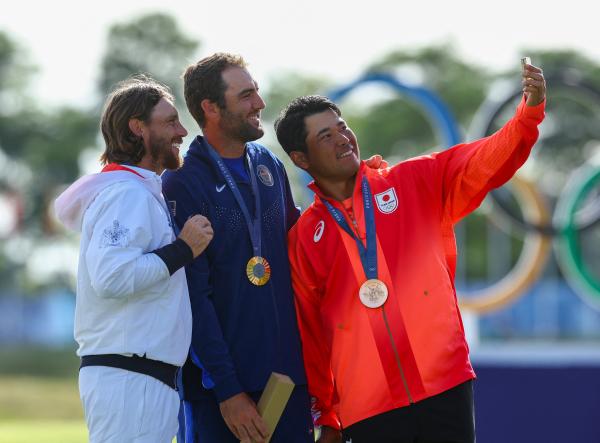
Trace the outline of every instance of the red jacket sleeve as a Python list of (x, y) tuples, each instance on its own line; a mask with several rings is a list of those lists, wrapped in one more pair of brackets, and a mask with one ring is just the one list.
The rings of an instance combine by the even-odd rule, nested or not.
[(334, 409), (334, 380), (330, 362), (331, 348), (325, 343), (320, 314), (320, 303), (322, 291), (316, 283), (309, 260), (302, 248), (298, 236), (299, 227), (302, 223), (297, 223), (288, 233), (288, 247), (298, 323), (301, 337), (304, 362), (308, 383), (308, 387), (312, 400), (313, 417), (316, 425), (324, 425), (337, 429), (341, 428), (339, 419)]
[(445, 213), (450, 216), (451, 221), (455, 223), (478, 207), (489, 191), (506, 183), (524, 163), (538, 137), (538, 124), (543, 120), (545, 102), (535, 106), (526, 106), (524, 98), (518, 107), (515, 116), (493, 135), (473, 142), (459, 145), (445, 151), (433, 155), (436, 159), (436, 168), (441, 168), (443, 201)]

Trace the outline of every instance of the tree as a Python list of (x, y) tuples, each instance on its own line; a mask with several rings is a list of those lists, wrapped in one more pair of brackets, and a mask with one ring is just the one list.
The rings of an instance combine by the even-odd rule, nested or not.
[(101, 63), (101, 72), (99, 88), (103, 95), (107, 93), (119, 82), (136, 73), (145, 73), (173, 88), (178, 100), (182, 98), (180, 77), (186, 65), (199, 47), (199, 41), (188, 37), (181, 31), (175, 19), (169, 15), (157, 13), (143, 16), (127, 23), (114, 24), (109, 30), (106, 52)]
[[(451, 46), (432, 46), (411, 51), (403, 50), (393, 51), (372, 63), (367, 69), (368, 72), (380, 72), (391, 73), (404, 82), (415, 82), (436, 93), (449, 108), (460, 126), (466, 126), (483, 99), (491, 76), (480, 66), (468, 65), (461, 61)], [(442, 140), (437, 139), (430, 123), (418, 106), (402, 97), (389, 95), (386, 99), (370, 104), (366, 100), (367, 106), (354, 105), (344, 109), (349, 121), (356, 132), (365, 155), (380, 153), (388, 157), (396, 157), (407, 158), (440, 145)]]

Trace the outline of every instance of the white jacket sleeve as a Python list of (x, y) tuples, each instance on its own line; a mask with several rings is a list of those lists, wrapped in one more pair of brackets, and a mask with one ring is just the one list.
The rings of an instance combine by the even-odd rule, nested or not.
[[(162, 289), (167, 290), (170, 276), (167, 266), (157, 255), (150, 252), (154, 234), (161, 216), (158, 211), (152, 195), (135, 185), (121, 184), (109, 188), (100, 194), (88, 210), (83, 221), (83, 235), (90, 234), (90, 239), (85, 257), (91, 284), (98, 296), (108, 298), (126, 298), (157, 285), (155, 293)], [(164, 234), (158, 229), (158, 235)]]

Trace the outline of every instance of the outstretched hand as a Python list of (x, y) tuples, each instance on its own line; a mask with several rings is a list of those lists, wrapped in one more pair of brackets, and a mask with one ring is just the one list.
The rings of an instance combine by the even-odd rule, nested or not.
[(529, 106), (535, 106), (543, 102), (546, 96), (546, 85), (542, 69), (539, 68), (532, 65), (526, 64), (522, 72), (522, 90), (526, 97), (526, 104)]

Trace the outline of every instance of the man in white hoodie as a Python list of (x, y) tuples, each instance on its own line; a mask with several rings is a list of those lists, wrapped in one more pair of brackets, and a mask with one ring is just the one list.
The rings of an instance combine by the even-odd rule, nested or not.
[(212, 238), (213, 232), (209, 221), (201, 215), (192, 216), (177, 234), (161, 190), (161, 172), (180, 167), (179, 146), (187, 132), (179, 121), (173, 97), (167, 87), (147, 77), (137, 77), (121, 82), (108, 98), (103, 113), (101, 127), (106, 147), (100, 161), (105, 165), (102, 172), (81, 177), (56, 200), (56, 215), (68, 227), (81, 233), (75, 321), (75, 337), (81, 362), (79, 388), (91, 442), (119, 442), (170, 443), (177, 431), (179, 403), (175, 379), (187, 356), (192, 334), (191, 312), (184, 267), (204, 250)]

